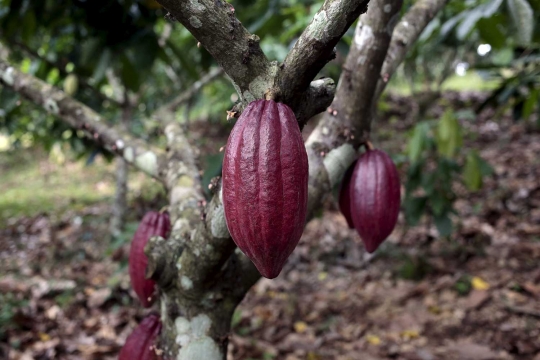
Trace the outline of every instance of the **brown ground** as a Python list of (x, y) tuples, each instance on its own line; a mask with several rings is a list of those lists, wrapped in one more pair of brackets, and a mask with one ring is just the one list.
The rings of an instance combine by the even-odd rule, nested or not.
[[(487, 181), (482, 191), (472, 194), (458, 187), (457, 216), (453, 219), (457, 229), (451, 239), (439, 239), (434, 227), (426, 223), (406, 231), (403, 219), (387, 243), (372, 257), (365, 256), (360, 241), (330, 202), (324, 216), (311, 222), (281, 276), (275, 280), (261, 280), (245, 298), (233, 320), (234, 332), (231, 336), (231, 359), (334, 359), (369, 360), (374, 359), (441, 360), (540, 359), (540, 134), (528, 130), (525, 124), (505, 119), (485, 120), (497, 115), (489, 113), (463, 125), (478, 135), (473, 145), (482, 149), (481, 154), (495, 169), (495, 175)], [(53, 223), (47, 216), (18, 219), (0, 232), (0, 359), (111, 359), (115, 357), (126, 337), (144, 313), (130, 294), (126, 263), (127, 245), (115, 250), (105, 235), (108, 206), (88, 207), (84, 213), (69, 213)]]

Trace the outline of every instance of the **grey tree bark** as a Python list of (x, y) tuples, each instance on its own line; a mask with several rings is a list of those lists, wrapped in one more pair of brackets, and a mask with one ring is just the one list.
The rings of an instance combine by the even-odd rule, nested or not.
[[(115, 160), (116, 162), (116, 184), (115, 195), (112, 208), (112, 215), (110, 225), (110, 229), (112, 236), (119, 236), (125, 227), (127, 208), (128, 181), (129, 165), (123, 157), (117, 156)], [(129, 122), (132, 115), (132, 108), (129, 104), (127, 93), (124, 99), (124, 104), (121, 115), (121, 125), (124, 130), (127, 131)]]

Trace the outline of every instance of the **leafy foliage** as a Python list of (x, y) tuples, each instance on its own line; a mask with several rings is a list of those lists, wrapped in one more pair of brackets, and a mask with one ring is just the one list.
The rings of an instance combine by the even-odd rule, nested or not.
[(407, 173), (406, 190), (404, 205), (406, 220), (411, 225), (417, 224), (423, 214), (427, 214), (431, 216), (441, 236), (449, 236), (452, 230), (452, 223), (450, 216), (453, 212), (453, 204), (456, 198), (453, 187), (456, 181), (462, 181), (470, 191), (475, 191), (481, 188), (483, 177), (491, 174), (491, 168), (483, 161), (474, 149), (464, 154), (463, 149), (462, 129), (457, 114), (449, 110), (437, 121), (433, 120), (421, 121), (412, 129), (407, 146), (407, 153), (410, 163)]

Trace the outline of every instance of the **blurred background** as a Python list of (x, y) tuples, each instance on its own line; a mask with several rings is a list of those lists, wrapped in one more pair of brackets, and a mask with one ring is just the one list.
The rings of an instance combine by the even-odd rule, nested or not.
[[(253, 288), (234, 315), (230, 359), (421, 359), (540, 359), (540, 25), (540, 0), (452, 0), (427, 28), (392, 79), (379, 105), (372, 141), (394, 157), (402, 180), (402, 205), (397, 229), (373, 257), (365, 254), (358, 234), (348, 228), (333, 199), (329, 199), (307, 230), (278, 280), (263, 279)], [(163, 187), (88, 140), (83, 135), (5, 87), (0, 87), (0, 359), (113, 359), (143, 313), (131, 292), (127, 270), (128, 244), (144, 212), (168, 204)], [(158, 122), (151, 117), (159, 108), (172, 102), (191, 142), (200, 149), (204, 187), (221, 172), (222, 151), (232, 126), (225, 113), (239, 100), (231, 84), (204, 50), (184, 27), (165, 16), (166, 12), (153, 0), (0, 0), (0, 54), (22, 70), (60, 88), (102, 115), (106, 120), (155, 145), (166, 146)], [(261, 38), (261, 47), (271, 60), (281, 61), (323, 2), (296, 0), (232, 0), (237, 15), (247, 29)], [(337, 56), (320, 74), (337, 80), (354, 32), (352, 27), (337, 46)], [(318, 119), (313, 119), (302, 132), (306, 138)], [(403, 13), (415, 2), (405, 0)]]

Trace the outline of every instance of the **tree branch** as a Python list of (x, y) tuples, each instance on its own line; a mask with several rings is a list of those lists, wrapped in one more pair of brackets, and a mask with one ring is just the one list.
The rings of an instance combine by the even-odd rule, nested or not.
[(350, 26), (361, 14), (366, 12), (370, 0), (326, 0), (311, 22), (302, 34), (284, 61), (280, 66), (280, 70), (277, 75), (273, 91), (275, 100), (289, 104), (293, 109), (297, 109), (298, 94), (305, 92), (310, 83), (324, 66), (335, 57), (335, 46)]
[(425, 28), (442, 9), (447, 4), (449, 0), (419, 0), (408, 10), (394, 30), (391, 43), (388, 50), (381, 72), (381, 78), (378, 83), (375, 95), (375, 99), (379, 98), (384, 90), (389, 80), (396, 70), (399, 65), (403, 62), (407, 53), (417, 40)]
[(366, 10), (369, 0), (327, 0), (302, 35), (280, 69), (276, 63), (270, 63), (260, 48), (258, 37), (249, 33), (235, 17), (233, 7), (222, 0), (200, 0), (196, 2), (185, 0), (158, 0), (164, 7), (193, 34), (198, 41), (205, 47), (229, 76), (240, 97), (241, 103), (237, 109), (240, 113), (248, 103), (264, 97), (268, 91), (278, 101), (288, 104), (294, 111), (298, 121), (302, 125), (310, 118), (323, 110), (330, 104), (334, 90), (329, 82), (325, 83), (323, 94), (320, 87), (315, 81), (315, 87), (310, 86), (314, 77), (332, 57), (335, 46), (341, 37), (358, 16)]
[(372, 115), (372, 106), (381, 68), (387, 53), (391, 38), (392, 32), (397, 21), (402, 4), (402, 0), (374, 0), (370, 5), (368, 12), (360, 18), (355, 33), (352, 45), (344, 65), (334, 100), (327, 115), (335, 117), (339, 120), (330, 130), (343, 134), (348, 134), (350, 138), (344, 140), (354, 140), (353, 143), (358, 144), (366, 140), (369, 134)]
[[(10, 41), (11, 45), (17, 47), (30, 56), (38, 60), (45, 62), (49, 66), (58, 70), (59, 74), (65, 77), (70, 74), (65, 70), (65, 66), (60, 63), (52, 61), (40, 55), (35, 51), (26, 45), (15, 41)], [(91, 85), (84, 79), (79, 76), (79, 82), (80, 86), (89, 90), (97, 96), (103, 101), (107, 101), (113, 104), (118, 107), (122, 107), (122, 103), (113, 98), (106, 95)]]
[(42, 107), (48, 112), (55, 115), (75, 129), (80, 129), (89, 137), (110, 151), (122, 157), (130, 164), (157, 179), (161, 179), (163, 173), (165, 169), (165, 155), (156, 149), (152, 149), (142, 141), (132, 138), (128, 134), (106, 124), (101, 116), (85, 105), (70, 97), (60, 90), (31, 75), (22, 73), (4, 60), (0, 59), (0, 79), (2, 84), (11, 88), (29, 100)]
[(246, 103), (263, 97), (264, 93), (268, 88), (271, 64), (260, 48), (258, 37), (249, 33), (235, 16), (235, 10), (232, 5), (223, 0), (200, 0), (196, 1), (180, 0), (157, 0), (160, 4), (169, 11), (172, 16), (186, 27), (225, 71), (233, 83), (242, 101)]
[(324, 78), (312, 81), (307, 91), (303, 93), (303, 95), (299, 97), (300, 101), (294, 110), (296, 118), (301, 127), (310, 119), (314, 116), (326, 110), (331, 103), (334, 97), (336, 88), (334, 80), (330, 78)]
[(211, 70), (197, 81), (190, 86), (190, 88), (181, 93), (176, 97), (174, 99), (158, 108), (154, 113), (158, 114), (162, 113), (166, 111), (173, 112), (180, 106), (186, 102), (187, 102), (200, 91), (203, 87), (217, 78), (223, 74), (223, 69), (218, 67)]

